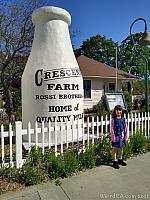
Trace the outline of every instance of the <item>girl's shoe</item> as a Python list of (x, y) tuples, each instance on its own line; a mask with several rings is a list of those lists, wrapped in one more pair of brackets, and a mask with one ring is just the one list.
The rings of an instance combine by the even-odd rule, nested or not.
[(120, 168), (118, 164), (118, 161), (113, 161), (113, 166), (115, 169), (119, 169)]
[(118, 164), (124, 166), (128, 165), (121, 159), (118, 159)]

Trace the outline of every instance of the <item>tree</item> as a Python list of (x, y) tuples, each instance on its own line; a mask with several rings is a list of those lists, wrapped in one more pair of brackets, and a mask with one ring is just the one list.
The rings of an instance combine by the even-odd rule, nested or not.
[(133, 94), (136, 95), (141, 95), (145, 93), (145, 81), (140, 79), (141, 80), (134, 81), (133, 84)]
[[(118, 46), (118, 68), (130, 73), (139, 75), (145, 72), (145, 63), (146, 63), (143, 57), (144, 56), (148, 57), (149, 54), (150, 56), (150, 49), (147, 47), (141, 46), (139, 43), (142, 36), (142, 33), (135, 33), (137, 34), (133, 34), (134, 41), (135, 43), (135, 47), (133, 44), (133, 40), (132, 42), (131, 36), (129, 36), (123, 41)], [(115, 67), (116, 63), (115, 64), (116, 58), (116, 43), (112, 39), (108, 39), (104, 36), (98, 35), (91, 37), (85, 41), (84, 41), (79, 49), (75, 49), (75, 52), (76, 56), (80, 55), (84, 55), (88, 57), (109, 65)]]
[(84, 55), (88, 57), (106, 64), (113, 66), (115, 65), (115, 42), (112, 41), (112, 39), (106, 39), (106, 37), (105, 36), (97, 35), (92, 37), (91, 37), (82, 43), (82, 44), (80, 48), (75, 50), (75, 54), (78, 55)]
[(33, 26), (31, 17), (33, 10), (44, 5), (45, 5), (46, 1), (42, 1), (38, 0), (24, 0), (16, 1), (16, 3), (10, 3), (3, 0), (0, 4), (0, 56), (1, 86), (3, 88), (3, 92), (4, 98), (6, 102), (6, 111), (9, 116), (14, 112), (13, 98), (12, 94), (13, 94), (16, 88), (14, 86), (23, 73), (24, 67), (30, 51), (33, 39), (34, 28)]
[[(145, 72), (146, 62), (144, 58), (144, 57), (149, 58), (150, 52), (150, 48), (140, 45), (140, 38), (141, 38), (143, 33), (137, 33), (132, 35), (133, 39), (129, 36), (123, 41), (121, 43), (119, 47), (119, 57), (118, 55), (119, 65), (120, 69), (124, 69), (123, 70), (131, 73), (137, 75), (144, 74)], [(134, 46), (133, 44), (134, 41)]]

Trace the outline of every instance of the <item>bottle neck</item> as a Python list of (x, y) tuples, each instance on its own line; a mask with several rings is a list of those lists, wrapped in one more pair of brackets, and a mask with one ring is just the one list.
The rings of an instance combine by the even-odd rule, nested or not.
[(75, 59), (70, 38), (69, 30), (68, 28), (68, 24), (65, 22), (61, 20), (53, 20), (43, 24), (37, 25), (35, 28), (34, 42), (33, 43), (32, 52), (33, 52), (44, 57), (45, 60), (47, 58), (52, 61), (50, 62), (53, 63), (53, 60), (55, 65), (62, 63), (64, 59), (64, 62), (68, 60), (69, 62), (75, 60)]

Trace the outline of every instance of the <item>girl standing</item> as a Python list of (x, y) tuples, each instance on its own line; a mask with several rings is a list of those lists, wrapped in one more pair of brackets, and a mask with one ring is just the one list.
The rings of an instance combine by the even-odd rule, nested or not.
[[(115, 169), (119, 169), (119, 165), (125, 166), (127, 165), (123, 160), (122, 155), (123, 157), (123, 149), (125, 146), (129, 136), (128, 130), (127, 123), (124, 117), (123, 116), (123, 110), (121, 106), (119, 105), (116, 105), (112, 114), (111, 128), (112, 146), (112, 158), (113, 166)], [(117, 159), (117, 154), (119, 158)]]

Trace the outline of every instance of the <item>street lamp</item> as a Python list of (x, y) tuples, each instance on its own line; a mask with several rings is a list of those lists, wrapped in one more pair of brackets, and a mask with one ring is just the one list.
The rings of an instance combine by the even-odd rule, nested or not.
[[(150, 45), (150, 35), (147, 31), (147, 24), (145, 19), (143, 18), (139, 18), (137, 19), (131, 24), (130, 29), (130, 35), (133, 42), (134, 49), (136, 52), (136, 49), (134, 39), (131, 31), (133, 26), (136, 22), (140, 20), (144, 21), (145, 27), (145, 29), (142, 37), (140, 41), (140, 44), (144, 46), (146, 46)], [(148, 74), (149, 66), (149, 62), (148, 58), (147, 58), (144, 56), (140, 54), (140, 56), (144, 59), (146, 63), (145, 78), (145, 99), (146, 106), (145, 109), (147, 114), (148, 112), (148, 91), (149, 93), (148, 88)]]

